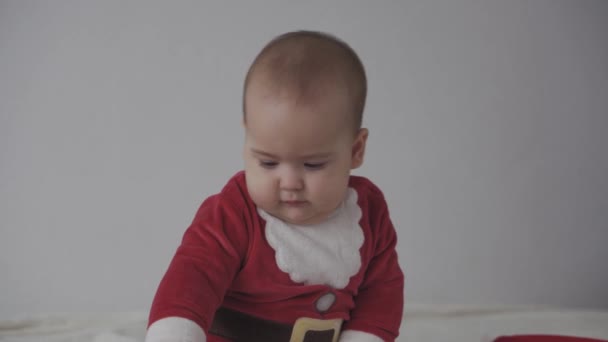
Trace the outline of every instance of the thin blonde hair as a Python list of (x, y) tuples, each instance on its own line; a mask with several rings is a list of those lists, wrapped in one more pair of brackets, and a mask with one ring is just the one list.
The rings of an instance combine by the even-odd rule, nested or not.
[(343, 41), (329, 34), (315, 31), (294, 31), (280, 35), (269, 42), (255, 58), (246, 75), (243, 88), (243, 118), (246, 123), (246, 97), (249, 86), (254, 78), (263, 77), (275, 91), (286, 92), (300, 101), (308, 101), (315, 97), (319, 90), (319, 84), (324, 82), (331, 83), (331, 87), (338, 87), (346, 92), (351, 100), (355, 127), (357, 131), (361, 126), (367, 91), (367, 81), (365, 71), (362, 63), (353, 49)]

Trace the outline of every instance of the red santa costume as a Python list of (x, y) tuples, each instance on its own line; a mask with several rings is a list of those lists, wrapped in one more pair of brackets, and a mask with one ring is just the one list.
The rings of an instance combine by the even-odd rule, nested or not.
[(402, 317), (404, 280), (395, 249), (396, 236), (383, 195), (373, 183), (363, 177), (351, 176), (346, 198), (339, 208), (324, 222), (313, 226), (299, 226), (286, 223), (257, 208), (247, 192), (244, 171), (233, 176), (221, 192), (206, 199), (200, 207), (158, 288), (150, 313), (147, 341), (162, 341), (163, 336), (181, 334), (185, 341), (227, 341), (213, 332), (214, 318), (222, 309), (267, 321), (291, 325), (299, 318), (306, 317), (323, 320), (338, 319), (344, 320), (340, 341), (394, 341), (397, 336)]

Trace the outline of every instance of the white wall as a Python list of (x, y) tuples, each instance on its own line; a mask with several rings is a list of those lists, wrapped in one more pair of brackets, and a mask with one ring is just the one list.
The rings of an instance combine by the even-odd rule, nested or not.
[(3, 1), (0, 1), (0, 316), (48, 312), (147, 310), (157, 284), (201, 200), (221, 188), (230, 175), (241, 168), (240, 90), (246, 68), (263, 44), (278, 33), (301, 28), (329, 31), (345, 39), (360, 53), (369, 73), (370, 89), (365, 124), (371, 131), (366, 165), (357, 172), (373, 179), (385, 190), (399, 234), (400, 259), (406, 273), (406, 301), (419, 303), (510, 304), (541, 304), (608, 308), (608, 86), (608, 2), (599, 0), (476, 1), (328, 2), (294, 3), (263, 1)]

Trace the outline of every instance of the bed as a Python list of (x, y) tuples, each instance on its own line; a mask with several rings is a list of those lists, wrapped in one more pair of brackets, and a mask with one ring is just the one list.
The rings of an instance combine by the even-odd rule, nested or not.
[[(498, 336), (528, 334), (543, 334), (575, 336), (608, 340), (608, 311), (591, 310), (518, 307), (481, 307), (475, 308), (467, 307), (408, 305), (398, 341), (425, 342), (463, 341), (488, 342), (493, 341)], [(60, 314), (31, 316), (0, 320), (0, 342), (128, 342), (143, 341), (145, 330), (147, 312), (141, 311), (104, 314)]]

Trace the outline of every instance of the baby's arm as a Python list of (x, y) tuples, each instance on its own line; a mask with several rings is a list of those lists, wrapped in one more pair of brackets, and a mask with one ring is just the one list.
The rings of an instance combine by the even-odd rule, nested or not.
[(151, 308), (146, 342), (206, 342), (205, 332), (209, 328), (213, 315), (223, 300), (224, 296), (240, 267), (247, 248), (248, 233), (243, 223), (242, 214), (229, 203), (218, 196), (214, 196), (205, 201), (201, 206), (193, 222), (184, 235), (182, 242), (159, 286)]
[(394, 341), (398, 334), (403, 312), (403, 301), (404, 278), (398, 263), (398, 258), (395, 248), (397, 239), (395, 230), (389, 216), (385, 201), (382, 197), (378, 204), (379, 215), (374, 227), (375, 251), (358, 294), (355, 299), (355, 307), (351, 312), (351, 319), (344, 324), (340, 342), (363, 342)]

